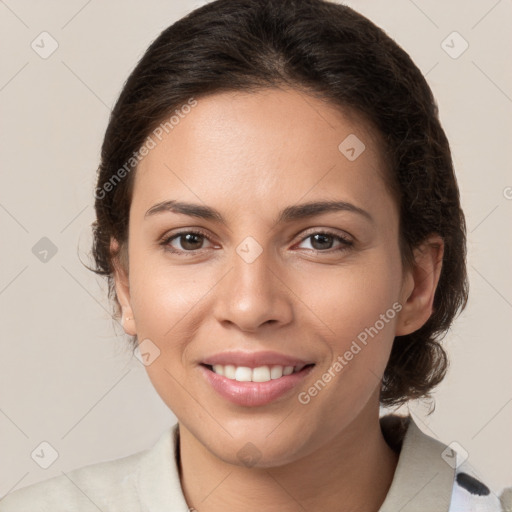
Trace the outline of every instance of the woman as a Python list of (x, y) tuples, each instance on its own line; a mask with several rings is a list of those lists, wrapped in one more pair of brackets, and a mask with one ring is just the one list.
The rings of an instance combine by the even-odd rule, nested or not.
[(107, 277), (116, 311), (157, 392), (179, 420), (150, 450), (117, 460), (92, 465), (12, 493), (0, 503), (0, 510), (123, 510), (271, 511), (322, 510), (406, 511), (507, 510), (511, 492), (503, 491), (501, 499), (473, 474), (461, 454), (422, 433), (411, 418), (389, 415), (379, 419), (379, 405), (397, 405), (427, 395), (444, 377), (448, 361), (439, 341), (467, 300), (465, 223), (447, 139), (439, 122), (436, 104), (427, 83), (408, 55), (380, 29), (350, 8), (321, 0), (218, 0), (194, 11), (161, 33), (130, 75), (116, 104), (105, 135), (95, 196), (94, 253), (97, 273)]

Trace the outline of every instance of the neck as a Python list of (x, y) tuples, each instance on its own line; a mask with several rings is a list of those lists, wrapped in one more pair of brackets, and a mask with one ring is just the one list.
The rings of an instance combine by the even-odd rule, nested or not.
[(268, 468), (250, 468), (229, 464), (211, 455), (203, 445), (180, 423), (181, 482), (185, 498), (190, 507), (198, 512), (224, 512), (228, 510), (243, 510), (249, 512), (264, 510), (270, 512), (323, 511), (328, 510), (377, 512), (384, 500), (391, 484), (399, 456), (385, 443), (380, 426), (378, 412), (373, 414), (363, 411), (359, 417), (327, 444), (309, 455), (284, 466)]

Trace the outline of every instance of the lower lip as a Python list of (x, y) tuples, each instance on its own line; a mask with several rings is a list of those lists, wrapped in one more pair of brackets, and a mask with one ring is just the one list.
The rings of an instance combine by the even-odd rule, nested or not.
[(210, 370), (201, 364), (199, 367), (204, 376), (214, 389), (223, 397), (235, 404), (248, 407), (261, 406), (272, 402), (287, 393), (301, 382), (309, 373), (314, 366), (308, 366), (299, 372), (295, 373), (265, 382), (242, 382), (229, 379)]

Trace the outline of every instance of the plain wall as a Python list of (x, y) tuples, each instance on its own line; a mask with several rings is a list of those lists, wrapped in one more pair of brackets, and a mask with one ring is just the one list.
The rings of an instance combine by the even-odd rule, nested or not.
[[(3, 356), (0, 361), (0, 496), (10, 491), (90, 463), (121, 457), (151, 446), (175, 418), (154, 390), (141, 363), (133, 357), (121, 330), (111, 318), (105, 283), (84, 267), (80, 260), (90, 265), (90, 225), (94, 219), (93, 194), (100, 147), (110, 111), (127, 76), (149, 44), (165, 28), (203, 2), (182, 0), (141, 2), (112, 0), (105, 2), (12, 0), (0, 3), (0, 90), (2, 162), (0, 193), (1, 250), (0, 303)], [(444, 340), (451, 362), (450, 372), (435, 393), (435, 411), (428, 417), (426, 404), (412, 403), (409, 407), (422, 430), (447, 444), (455, 440), (468, 452), (471, 464), (488, 484), (497, 488), (512, 484), (512, 371), (512, 314), (512, 183), (511, 166), (512, 82), (510, 62), (512, 5), (510, 1), (395, 1), (361, 0), (348, 3), (391, 35), (411, 56), (426, 76), (438, 101), (441, 120), (450, 141), (468, 227), (468, 267), (471, 287), (469, 304)], [(41, 469), (29, 455), (45, 440), (56, 449), (60, 457), (47, 469)], [(46, 30), (60, 46), (45, 60), (30, 46)], [(457, 58), (450, 57), (441, 45), (456, 30), (470, 46)], [(32, 252), (42, 237), (49, 239), (58, 251), (44, 263)], [(451, 38), (452, 53), (460, 50), (463, 40)], [(52, 41), (45, 39), (46, 52)]]

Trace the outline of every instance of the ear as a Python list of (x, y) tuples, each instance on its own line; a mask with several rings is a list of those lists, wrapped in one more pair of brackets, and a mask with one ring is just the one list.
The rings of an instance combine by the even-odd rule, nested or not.
[(426, 239), (420, 246), (414, 249), (414, 264), (412, 269), (408, 269), (404, 277), (400, 301), (403, 307), (399, 314), (396, 326), (396, 335), (398, 336), (410, 334), (423, 326), (430, 317), (433, 311), (433, 301), (441, 272), (444, 250), (444, 243), (442, 238), (435, 233)]
[(119, 251), (119, 242), (115, 239), (111, 237), (110, 247), (110, 251), (113, 256), (113, 263), (114, 271), (113, 275), (115, 284), (116, 295), (121, 307), (121, 322), (124, 329), (125, 333), (132, 336), (136, 336), (136, 325), (130, 301), (130, 291), (128, 273), (128, 259), (123, 251), (126, 249), (124, 248)]

